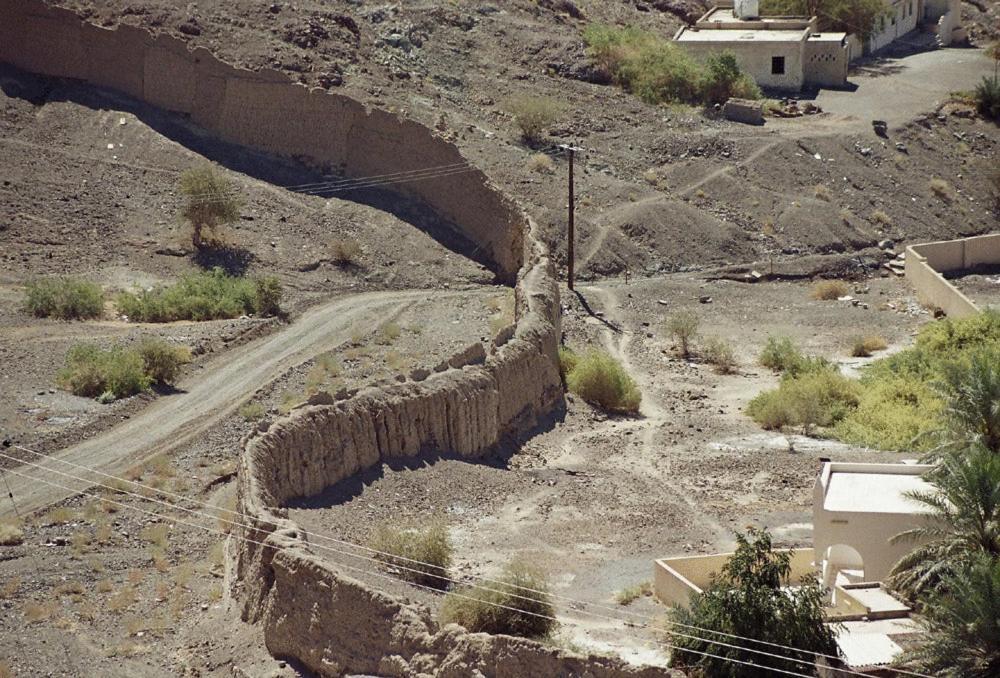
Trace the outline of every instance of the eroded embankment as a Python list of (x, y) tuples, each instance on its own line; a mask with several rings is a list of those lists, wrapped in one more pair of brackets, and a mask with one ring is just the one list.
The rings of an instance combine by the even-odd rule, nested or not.
[[(473, 459), (494, 448), (502, 438), (524, 432), (563, 400), (558, 368), (559, 302), (552, 266), (542, 246), (529, 234), (527, 217), (479, 171), (415, 182), (400, 189), (436, 210), (490, 257), (499, 278), (516, 284), (516, 323), (468, 364), (466, 359), (431, 375), (414, 374), (404, 383), (366, 390), (340, 401), (305, 407), (245, 439), (238, 477), (240, 528), (232, 533), (233, 591), (241, 602), (245, 619), (263, 624), (267, 646), (273, 654), (294, 658), (319, 674), (372, 673), (383, 675), (511, 675), (651, 676), (663, 673), (657, 669), (635, 669), (613, 659), (572, 655), (533, 641), (466, 632), (457, 626), (440, 629), (428, 611), (365, 586), (315, 555), (308, 541), (282, 506), (292, 498), (309, 496), (383, 460), (426, 453), (450, 453)], [(184, 41), (127, 26), (111, 30), (88, 24), (72, 12), (48, 7), (40, 0), (0, 0), (0, 59), (33, 73), (78, 79), (120, 91), (154, 106), (189, 115), (192, 122), (226, 141), (336, 169), (349, 176), (385, 174), (464, 161), (458, 149), (423, 126), (383, 111), (371, 110), (346, 97), (308, 89), (273, 71), (249, 72), (221, 62), (205, 49), (189, 50)]]

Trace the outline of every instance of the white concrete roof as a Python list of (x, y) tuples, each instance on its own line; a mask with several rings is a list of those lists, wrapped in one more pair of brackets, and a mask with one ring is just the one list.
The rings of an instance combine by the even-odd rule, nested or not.
[(847, 33), (815, 33), (808, 36), (809, 40), (819, 41), (842, 42), (846, 37)]
[(908, 612), (910, 608), (906, 605), (878, 586), (861, 588), (852, 588), (846, 589), (846, 593), (863, 605), (872, 613), (881, 613), (892, 612), (901, 613)]
[(906, 492), (914, 491), (927, 492), (933, 491), (933, 486), (918, 475), (883, 473), (834, 472), (830, 476), (824, 499), (823, 508), (829, 511), (875, 513), (916, 514), (929, 512), (927, 508), (905, 496)]
[(851, 667), (857, 667), (889, 664), (903, 650), (890, 636), (900, 634), (909, 634), (921, 632), (919, 626), (911, 618), (870, 621), (840, 622), (835, 631), (838, 645), (843, 653), (846, 663)]
[(726, 42), (730, 43), (747, 42), (800, 42), (806, 37), (807, 29), (795, 30), (768, 30), (746, 29), (715, 29), (699, 30), (683, 29), (675, 39), (682, 42)]

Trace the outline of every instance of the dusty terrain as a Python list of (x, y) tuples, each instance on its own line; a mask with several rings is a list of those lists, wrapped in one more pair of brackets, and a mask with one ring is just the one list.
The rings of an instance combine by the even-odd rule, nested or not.
[[(565, 178), (561, 159), (551, 174), (530, 171), (505, 103), (514, 94), (552, 95), (567, 106), (549, 141), (586, 145), (578, 182), (581, 269), (589, 282), (563, 295), (565, 342), (572, 347), (604, 346), (628, 365), (644, 389), (641, 417), (606, 417), (576, 398), (535, 437), (478, 465), (440, 458), (371, 471), (291, 511), (306, 529), (361, 542), (381, 523), (443, 517), (450, 527), (462, 576), (495, 573), (512, 553), (531, 558), (549, 570), (557, 595), (614, 605), (614, 592), (649, 578), (653, 557), (719, 550), (746, 524), (767, 525), (784, 545), (808, 544), (810, 490), (819, 459), (895, 460), (896, 455), (762, 431), (741, 413), (747, 401), (776, 378), (754, 362), (768, 334), (787, 334), (808, 350), (858, 366), (845, 352), (858, 332), (879, 332), (898, 348), (928, 319), (902, 281), (868, 276), (886, 255), (873, 247), (884, 238), (900, 243), (994, 230), (998, 217), (982, 172), (996, 164), (999, 129), (942, 100), (949, 88), (913, 92), (913, 80), (947, 62), (958, 80), (974, 82), (989, 64), (971, 49), (936, 52), (853, 76), (861, 85), (850, 103), (838, 92), (823, 116), (750, 128), (706, 118), (697, 109), (650, 107), (611, 86), (593, 83), (579, 34), (588, 19), (632, 23), (670, 33), (699, 3), (577, 2), (584, 20), (551, 9), (548, 2), (371, 4), (306, 0), (296, 3), (79, 0), (58, 3), (86, 10), (101, 24), (134, 23), (182, 35), (239, 64), (288, 70), (310, 84), (340, 88), (366, 102), (404, 112), (453, 136), (465, 154), (532, 212), (557, 252), (563, 252)], [(265, 416), (276, 416), (317, 386), (358, 388), (437, 361), (495, 332), (510, 302), (466, 246), (422, 208), (377, 195), (325, 200), (279, 189), (317, 178), (298, 164), (218, 144), (179, 119), (106, 92), (0, 69), (0, 243), (0, 430), (29, 449), (62, 455), (210, 505), (231, 506), (231, 476), (241, 437), (252, 426), (238, 410), (247, 401), (261, 402)], [(25, 543), (0, 549), (0, 676), (168, 676), (297, 675), (297, 669), (270, 657), (221, 592), (223, 523), (122, 493), (119, 482), (49, 460), (46, 473), (30, 465), (5, 473), (16, 500), (0, 504), (3, 517), (56, 501), (55, 509), (24, 519)], [(287, 321), (238, 320), (150, 327), (125, 323), (111, 313), (99, 322), (39, 321), (21, 311), (23, 281), (37, 275), (74, 274), (96, 280), (112, 290), (155, 284), (198, 269), (189, 253), (176, 185), (180, 171), (206, 159), (221, 163), (245, 196), (240, 220), (226, 236), (250, 253), (248, 275), (278, 274), (286, 289)], [(200, 349), (174, 393), (140, 396), (105, 406), (55, 390), (53, 377), (73, 340), (130, 341), (150, 331)], [(584, 614), (563, 599), (561, 641), (658, 663), (664, 659), (655, 636)], [(674, 356), (662, 319), (679, 306), (697, 310), (704, 334), (729, 338), (739, 349), (740, 371), (731, 376)], [(812, 301), (805, 281), (750, 284), (722, 280), (709, 266), (732, 263), (766, 271), (773, 258), (780, 270), (855, 276), (858, 303)], [(904, 94), (888, 141), (873, 136), (869, 120), (885, 81)], [(360, 266), (334, 266), (327, 247), (332, 237), (355, 237), (364, 247)], [(371, 584), (437, 605), (437, 599), (405, 585), (372, 576)], [(978, 299), (995, 298), (990, 275), (958, 281)], [(92, 495), (62, 499), (96, 481), (108, 484), (103, 507)], [(626, 611), (659, 616), (663, 611), (644, 597)], [(803, 254), (857, 253), (868, 274), (845, 256), (804, 260)], [(398, 336), (387, 341), (379, 334), (388, 322), (398, 326)], [(42, 458), (20, 449), (10, 454), (33, 464)], [(948, 182), (940, 195), (929, 188), (934, 177)]]

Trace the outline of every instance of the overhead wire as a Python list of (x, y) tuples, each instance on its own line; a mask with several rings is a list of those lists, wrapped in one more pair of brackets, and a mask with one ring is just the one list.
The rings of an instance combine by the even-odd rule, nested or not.
[[(116, 501), (97, 494), (93, 494), (47, 480), (32, 477), (14, 470), (8, 470), (13, 474), (27, 479), (31, 479), (87, 497), (178, 524), (251, 543), (267, 548), (278, 549), (277, 545), (255, 540), (248, 537), (230, 534), (210, 527), (180, 520), (175, 517)], [(672, 646), (672, 648), (733, 663), (763, 668), (783, 674), (805, 678), (811, 678), (811, 674), (802, 674), (764, 665), (687, 648)], [(450, 592), (449, 595), (454, 595), (460, 598), (482, 603), (495, 607), (560, 623), (560, 619), (553, 616), (468, 596), (458, 592)], [(436, 593), (441, 593), (432, 587), (414, 583), (398, 577), (337, 562), (336, 566), (364, 574), (415, 586)], [(791, 658), (775, 655), (779, 659), (795, 662), (800, 661)], [(693, 639), (712, 644), (722, 644), (717, 642), (699, 638)], [(752, 649), (733, 646), (737, 649), (754, 652)], [(614, 620), (623, 624), (623, 620)], [(84, 482), (91, 482), (84, 479), (80, 479)]]
[[(330, 536), (300, 529), (301, 533), (348, 547), (387, 557), (394, 567), (456, 584), (464, 583), (443, 575), (434, 575), (423, 570), (400, 565), (399, 560), (445, 572), (445, 567), (381, 551)], [(155, 488), (20, 446), (16, 448), (40, 457), (87, 471), (161, 495), (170, 496), (219, 511), (239, 516), (237, 511), (215, 507), (194, 498)], [(34, 467), (135, 497), (145, 501), (150, 501), (193, 514), (214, 519), (247, 529), (257, 529), (214, 515), (207, 515), (170, 502), (165, 502), (140, 494), (125, 491), (48, 467), (0, 454), (8, 459), (28, 464)], [(702, 633), (709, 633), (738, 640), (751, 642), (801, 654), (832, 659), (840, 659), (836, 656), (685, 624), (671, 620), (658, 620), (662, 623)], [(804, 664), (813, 664), (806, 661), (742, 646), (683, 634), (673, 630), (653, 626), (676, 636)], [(623, 614), (649, 622), (656, 621), (653, 617), (606, 606), (601, 604), (550, 593), (552, 597), (578, 605), (613, 611), (617, 614)], [(509, 593), (511, 588), (536, 594), (542, 594), (547, 592), (522, 586), (514, 586), (502, 581), (474, 575), (476, 580), (500, 585), (506, 587), (503, 592), (518, 598), (534, 602), (538, 598)], [(347, 553), (322, 544), (310, 542), (312, 546), (345, 556), (376, 562), (385, 562), (378, 559), (353, 553)], [(581, 611), (585, 614), (627, 624), (635, 622), (587, 611)], [(931, 678), (924, 674), (893, 668), (895, 672), (920, 678)], [(843, 673), (862, 676), (867, 675), (841, 668)], [(494, 592), (499, 591), (483, 586), (472, 586)]]

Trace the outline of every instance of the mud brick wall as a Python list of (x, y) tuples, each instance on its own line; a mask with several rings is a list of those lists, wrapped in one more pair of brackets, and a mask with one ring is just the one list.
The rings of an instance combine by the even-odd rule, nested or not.
[[(337, 170), (349, 177), (373, 176), (465, 162), (459, 150), (429, 128), (386, 111), (370, 109), (349, 97), (303, 86), (274, 70), (251, 71), (231, 66), (204, 49), (191, 49), (180, 39), (127, 26), (108, 29), (89, 24), (69, 10), (50, 7), (41, 0), (0, 0), (0, 60), (36, 74), (82, 80), (121, 92), (163, 109), (188, 115), (193, 122), (226, 141), (285, 156), (310, 158), (316, 165)], [(491, 258), (496, 273), (504, 281), (512, 284), (521, 265), (525, 222), (519, 208), (490, 183), (483, 172), (477, 171), (396, 185), (395, 190), (421, 200), (450, 222)]]

